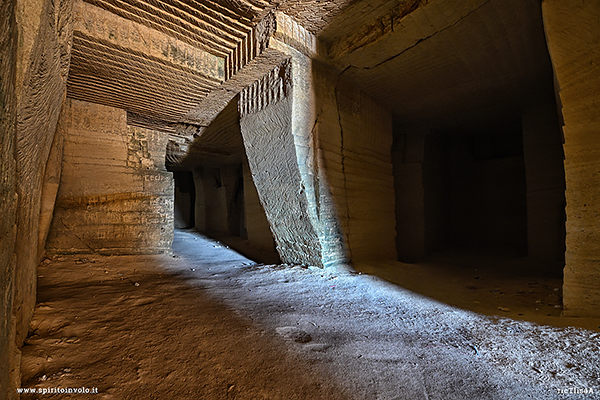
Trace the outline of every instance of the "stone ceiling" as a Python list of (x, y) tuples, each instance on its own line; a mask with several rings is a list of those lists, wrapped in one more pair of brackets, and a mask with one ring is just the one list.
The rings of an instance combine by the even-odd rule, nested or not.
[[(472, 105), (518, 102), (527, 88), (551, 77), (538, 0), (333, 0), (75, 0), (73, 50), (68, 82), (68, 97), (127, 110), (130, 123), (167, 132), (180, 144), (206, 129), (234, 95), (219, 100), (218, 92), (231, 91), (226, 85), (234, 75), (261, 53), (261, 38), (268, 35), (272, 24), (269, 13), (275, 10), (284, 12), (319, 37), (327, 51), (326, 58), (339, 67), (344, 79), (352, 81), (372, 97), (393, 111), (396, 118), (407, 123), (439, 119), (441, 125), (445, 116), (461, 114)], [(236, 140), (222, 130), (223, 145)]]
[(315, 31), (322, 29), (350, 0), (321, 1), (209, 0), (76, 0), (74, 4), (74, 40), (68, 86), (69, 97), (121, 108), (133, 113), (166, 122), (178, 122), (209, 93), (230, 77), (244, 64), (256, 56), (255, 42), (256, 28), (269, 12), (277, 8), (288, 12)]
[(393, 111), (395, 119), (407, 124), (427, 122), (433, 126), (457, 123), (462, 118), (472, 118), (473, 109), (515, 105), (520, 107), (531, 93), (552, 92), (552, 70), (545, 40), (539, 0), (434, 0), (419, 5), (405, 1), (405, 7), (380, 5), (362, 20), (362, 31), (353, 18), (346, 18), (346, 14), (357, 8), (360, 3), (353, 5), (323, 31), (319, 37), (328, 44), (328, 56), (343, 72), (343, 78), (350, 80), (379, 102)]
[[(286, 12), (308, 29), (318, 32), (347, 6), (352, 0), (323, 1), (319, 0), (140, 0), (74, 0), (74, 29), (71, 65), (68, 80), (68, 97), (127, 110), (130, 124), (168, 132), (176, 143), (189, 142), (209, 125), (230, 100), (218, 98), (219, 89), (245, 65), (258, 56), (261, 50), (261, 36), (268, 35), (270, 11), (277, 10)], [(220, 129), (224, 146), (237, 141), (227, 130)]]

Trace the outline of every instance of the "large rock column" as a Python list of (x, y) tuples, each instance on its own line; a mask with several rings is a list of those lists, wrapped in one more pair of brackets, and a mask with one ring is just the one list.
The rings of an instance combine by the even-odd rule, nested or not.
[(167, 135), (160, 132), (126, 125), (126, 112), (115, 108), (74, 100), (68, 100), (61, 124), (65, 124), (63, 167), (53, 220), (46, 247), (48, 251), (62, 253), (98, 252), (112, 254), (150, 254), (170, 251), (173, 235), (173, 204), (174, 198), (172, 173), (166, 171), (164, 163), (166, 149)]
[(566, 249), (563, 292), (565, 316), (581, 316), (600, 317), (600, 106), (600, 22), (600, 4), (596, 2), (580, 1), (565, 2), (556, 0), (546, 0), (542, 3), (544, 22), (550, 53), (555, 71), (558, 97), (562, 108), (564, 138), (566, 189)]
[(282, 261), (293, 263), (322, 266), (322, 250), (318, 235), (311, 222), (309, 206), (299, 169), (292, 127), (292, 115), (293, 109), (291, 71), (290, 61), (285, 60), (283, 64), (254, 84), (242, 91), (240, 99), (240, 124), (249, 163), (253, 178), (268, 220)]
[(396, 259), (394, 239), (395, 235), (393, 182), (391, 158), (392, 131), (391, 114), (358, 90), (340, 79), (340, 72), (318, 59), (316, 38), (283, 14), (277, 14), (276, 29), (269, 45), (271, 49), (285, 55), (286, 59), (275, 69), (242, 91), (240, 98), (240, 124), (252, 175), (280, 254), (283, 261), (324, 266), (342, 266), (349, 263), (377, 259)]

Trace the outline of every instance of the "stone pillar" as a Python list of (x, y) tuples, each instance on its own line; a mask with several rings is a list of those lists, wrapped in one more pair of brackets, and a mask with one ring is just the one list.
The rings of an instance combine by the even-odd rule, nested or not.
[(214, 166), (212, 167), (204, 167), (198, 168), (195, 172), (196, 176), (195, 181), (200, 183), (197, 187), (196, 197), (202, 197), (197, 202), (197, 213), (196, 221), (200, 224), (196, 226), (201, 232), (210, 233), (221, 235), (226, 235), (228, 231), (227, 186), (221, 166)]
[(230, 236), (242, 236), (240, 233), (243, 222), (243, 194), (240, 179), (242, 179), (241, 172), (241, 165), (236, 163), (237, 164), (226, 164), (221, 167), (221, 174), (225, 199), (224, 203), (226, 220), (226, 233)]
[(562, 110), (564, 139), (566, 190), (566, 249), (563, 294), (564, 316), (600, 317), (600, 106), (600, 39), (600, 3), (582, 0), (567, 2), (556, 0), (544, 0), (542, 4), (544, 23), (550, 54), (556, 77), (556, 89)]
[(241, 129), (252, 175), (282, 260), (288, 262), (326, 266), (345, 266), (349, 263), (375, 259), (396, 259), (394, 239), (395, 235), (393, 181), (391, 158), (392, 131), (390, 114), (362, 93), (340, 79), (339, 72), (318, 60), (316, 39), (294, 21), (282, 14), (277, 14), (275, 33), (269, 43), (270, 49), (287, 57), (279, 66), (241, 92), (239, 108)]
[(291, 63), (288, 59), (270, 73), (241, 92), (239, 105), (240, 115), (240, 126), (253, 179), (272, 230), (277, 249), (283, 262), (322, 266), (322, 250), (317, 233), (311, 221), (311, 212), (299, 168), (292, 123), (293, 104), (292, 95)]
[(202, 232), (206, 232), (207, 228), (206, 213), (206, 199), (204, 187), (204, 181), (202, 172), (202, 168), (198, 168), (193, 171), (194, 184), (195, 190), (195, 227), (198, 231)]
[(167, 137), (164, 133), (126, 125), (126, 112), (115, 108), (69, 99), (64, 115), (67, 123), (64, 147), (62, 175), (51, 228), (46, 247), (49, 252), (62, 253), (97, 252), (112, 254), (150, 254), (170, 251), (173, 237), (173, 175), (166, 171), (164, 163)]

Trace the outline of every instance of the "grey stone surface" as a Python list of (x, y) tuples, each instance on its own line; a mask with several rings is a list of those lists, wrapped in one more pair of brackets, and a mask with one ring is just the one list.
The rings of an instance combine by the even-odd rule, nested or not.
[[(322, 265), (321, 256), (321, 245), (310, 219), (307, 200), (305, 196), (295, 151), (294, 138), (292, 131), (292, 99), (290, 95), (291, 83), (285, 72), (289, 66), (287, 62), (281, 69), (284, 75), (274, 74), (278, 77), (274, 82), (260, 81), (243, 92), (240, 101), (241, 118), (240, 124), (252, 176), (272, 231), (279, 254), (284, 262), (311, 265)], [(268, 102), (267, 94), (273, 90), (281, 90), (274, 101)]]

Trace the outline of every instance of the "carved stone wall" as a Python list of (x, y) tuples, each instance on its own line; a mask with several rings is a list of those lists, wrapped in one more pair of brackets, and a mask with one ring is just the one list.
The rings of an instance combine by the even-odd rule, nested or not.
[[(2, 55), (0, 62), (0, 115), (0, 171), (2, 184), (0, 186), (0, 282), (0, 312), (0, 387), (13, 389), (14, 382), (10, 382), (10, 369), (19, 363), (15, 338), (15, 319), (13, 315), (14, 283), (14, 274), (16, 266), (15, 250), (17, 196), (16, 195), (16, 167), (15, 152), (17, 99), (15, 94), (17, 33), (15, 17), (16, 0), (3, 1), (0, 7), (0, 51)], [(0, 394), (0, 399), (5, 400), (9, 394), (3, 390)]]
[(173, 235), (173, 175), (166, 171), (164, 163), (167, 137), (164, 133), (126, 125), (126, 112), (115, 108), (74, 100), (68, 100), (63, 114), (66, 124), (62, 176), (51, 228), (46, 247), (48, 251), (62, 253), (96, 252), (114, 254), (136, 254), (170, 252)]
[(547, 0), (542, 3), (545, 29), (556, 78), (556, 89), (563, 120), (566, 186), (566, 249), (563, 294), (564, 314), (570, 316), (600, 316), (600, 176), (598, 167), (600, 158), (600, 75), (600, 7), (597, 2), (564, 2)]
[[(335, 71), (320, 63), (312, 63), (315, 83), (316, 113), (313, 137), (315, 156), (314, 165), (318, 179), (320, 196), (320, 220), (342, 233), (348, 261), (355, 262), (396, 259), (395, 235), (396, 231), (394, 209), (394, 182), (391, 159), (392, 141), (392, 114), (352, 84), (339, 79)], [(335, 234), (328, 233), (329, 238), (337, 239)], [(336, 248), (337, 244), (333, 243), (325, 247)]]
[[(6, 56), (7, 69), (2, 68), (3, 73), (9, 71), (8, 77), (12, 76), (10, 64), (16, 61), (15, 86), (11, 89), (16, 95), (16, 120), (10, 122), (13, 126), (6, 135), (10, 143), (10, 131), (14, 133), (14, 152), (3, 153), (2, 158), (15, 155), (17, 207), (13, 212), (3, 213), (3, 217), (8, 216), (8, 224), (16, 217), (16, 240), (13, 254), (7, 253), (7, 257), (15, 257), (13, 287), (14, 291), (12, 317), (8, 319), (9, 331), (14, 340), (10, 347), (11, 388), (19, 384), (19, 347), (23, 344), (36, 299), (37, 265), (40, 259), (40, 218), (44, 177), (66, 88), (72, 37), (72, 14), (70, 0), (52, 1), (39, 0), (10, 2), (3, 13), (9, 20), (15, 17), (18, 37), (17, 46), (3, 53), (3, 65)], [(10, 24), (6, 24), (7, 39), (11, 37)], [(5, 207), (13, 207), (12, 202), (8, 201)], [(12, 167), (8, 165), (7, 174), (11, 174)], [(15, 393), (11, 389), (9, 399)], [(7, 189), (11, 191), (11, 180)], [(10, 48), (10, 38), (6, 43)]]

